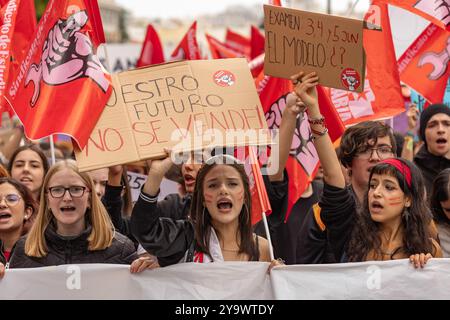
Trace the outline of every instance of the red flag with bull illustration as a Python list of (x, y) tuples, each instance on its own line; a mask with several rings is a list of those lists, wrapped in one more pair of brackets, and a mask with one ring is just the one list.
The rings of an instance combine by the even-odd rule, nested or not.
[(367, 57), (366, 69), (367, 69), (363, 93), (358, 93), (350, 92), (331, 88), (329, 91), (331, 100), (345, 125), (353, 124), (368, 120), (375, 120), (389, 118), (401, 113), (405, 110), (403, 97), (401, 93), (401, 89), (395, 52), (393, 44), (387, 6), (386, 4), (382, 4), (377, 1), (373, 1), (372, 5), (365, 16), (365, 20), (376, 25), (381, 25), (382, 31), (374, 29), (364, 29), (363, 33), (364, 47)]
[(97, 42), (103, 38), (95, 28), (83, 0), (50, 0), (29, 46), (26, 58), (19, 62), (20, 68), (16, 70), (8, 88), (7, 97), (11, 106), (19, 117), (24, 126), (26, 136), (30, 139), (39, 139), (51, 134), (62, 133), (72, 136), (76, 141), (80, 148), (84, 147), (112, 92), (111, 77), (107, 74), (96, 55), (96, 48), (88, 34), (94, 34)]
[[(291, 147), (290, 154), (286, 164), (286, 168), (289, 178), (288, 206), (285, 219), (287, 221), (292, 208), (314, 178), (319, 166), (319, 160), (318, 155), (313, 143), (310, 127), (307, 119), (307, 113), (297, 119), (297, 123)], [(278, 129), (281, 123), (282, 113), (286, 105), (286, 100), (287, 96), (293, 89), (291, 81), (284, 79), (266, 76), (262, 72), (256, 81), (257, 88), (269, 128), (272, 129)], [(325, 118), (330, 137), (334, 143), (343, 133), (345, 128), (339, 116), (323, 88), (319, 86), (317, 88), (320, 109)]]
[(450, 33), (437, 27), (436, 25), (430, 24), (405, 52), (401, 57), (398, 62), (401, 80), (420, 94), (432, 103), (442, 103), (450, 73), (449, 63), (450, 59)]
[(164, 63), (165, 59), (164, 58), (163, 48), (161, 42), (157, 33), (153, 26), (150, 23), (147, 28), (147, 32), (142, 48), (140, 56), (136, 64), (136, 67), (140, 67), (147, 66), (155, 64)]
[(196, 20), (190, 27), (185, 35), (171, 55), (171, 60), (198, 60), (202, 59), (196, 36), (197, 26)]
[(450, 31), (450, 0), (379, 0), (381, 2), (397, 6), (416, 14), (430, 21), (438, 26), (443, 29)]

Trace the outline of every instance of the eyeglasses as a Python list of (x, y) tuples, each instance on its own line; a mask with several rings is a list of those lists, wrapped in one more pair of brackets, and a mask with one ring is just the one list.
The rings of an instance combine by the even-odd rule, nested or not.
[(4, 202), (3, 201), (3, 199), (8, 207), (12, 207), (16, 206), (19, 202), (21, 198), (19, 195), (15, 194), (8, 194), (0, 198), (0, 203)]
[(61, 198), (65, 196), (66, 191), (68, 191), (72, 198), (79, 198), (83, 196), (85, 192), (88, 188), (83, 186), (74, 186), (66, 187), (61, 186), (57, 186), (53, 187), (47, 188), (53, 198)]
[(387, 159), (393, 157), (393, 152), (392, 147), (386, 146), (381, 146), (383, 147), (373, 148), (369, 148), (365, 150), (358, 153), (357, 152), (357, 157), (361, 158), (362, 159), (370, 159), (372, 156), (374, 149), (380, 159)]

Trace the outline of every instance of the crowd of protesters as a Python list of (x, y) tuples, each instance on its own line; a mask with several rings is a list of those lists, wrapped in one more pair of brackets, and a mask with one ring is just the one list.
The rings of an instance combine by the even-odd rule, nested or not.
[[(340, 146), (335, 150), (319, 108), (316, 87), (319, 78), (314, 74), (299, 73), (292, 77), (295, 89), (288, 97), (280, 127), (279, 170), (263, 178), (273, 212), (269, 219), (269, 228), (274, 246), (274, 258), (270, 254), (270, 245), (259, 225), (251, 226), (252, 204), (249, 183), (243, 164), (230, 154), (190, 152), (181, 165), (175, 165), (169, 149), (164, 159), (147, 161), (141, 169), (148, 175), (134, 208), (131, 203), (126, 173), (132, 166), (116, 166), (85, 173), (79, 171), (71, 154), (61, 152), (60, 161), (50, 167), (45, 145), (27, 141), (15, 127), (10, 138), (2, 144), (2, 164), (0, 172), (0, 277), (4, 277), (7, 268), (28, 268), (79, 263), (106, 263), (129, 264), (131, 273), (186, 262), (260, 261), (271, 262), (269, 268), (282, 264), (330, 263), (401, 259), (409, 259), (415, 267), (423, 267), (430, 258), (450, 257), (450, 108), (442, 104), (431, 105), (419, 115), (417, 108), (411, 107), (408, 112), (408, 134), (396, 138), (391, 127), (383, 122), (365, 121), (348, 128), (341, 137)], [(289, 176), (285, 168), (297, 121), (306, 111), (314, 143), (323, 170), (293, 207), (292, 212), (286, 221)], [(169, 177), (180, 184), (179, 192), (168, 195), (164, 200), (157, 201), (162, 178)], [(415, 135), (420, 140), (419, 147), (413, 148)]]

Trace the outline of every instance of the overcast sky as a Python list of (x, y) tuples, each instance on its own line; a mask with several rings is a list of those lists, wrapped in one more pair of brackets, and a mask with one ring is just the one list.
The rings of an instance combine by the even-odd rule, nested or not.
[[(116, 2), (120, 4), (132, 12), (136, 17), (161, 18), (177, 17), (179, 18), (188, 17), (192, 18), (198, 15), (208, 13), (217, 13), (223, 11), (227, 7), (233, 5), (242, 5), (250, 7), (256, 4), (261, 4), (268, 3), (268, 0), (116, 0)], [(354, 2), (358, 0), (332, 0), (332, 8), (335, 10), (342, 10), (347, 8), (347, 2), (350, 1)], [(363, 10), (368, 7), (369, 0), (360, 0), (357, 9)], [(325, 8), (326, 0), (320, 0)]]

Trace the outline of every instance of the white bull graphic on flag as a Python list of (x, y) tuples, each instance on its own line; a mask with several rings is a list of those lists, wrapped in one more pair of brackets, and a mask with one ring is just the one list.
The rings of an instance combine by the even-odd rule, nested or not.
[(31, 106), (34, 107), (39, 99), (41, 82), (42, 80), (48, 85), (61, 85), (75, 80), (81, 78), (90, 77), (105, 93), (110, 85), (105, 75), (101, 63), (93, 53), (93, 48), (92, 43), (88, 36), (80, 32), (88, 21), (88, 16), (85, 10), (74, 13), (65, 20), (59, 20), (49, 32), (45, 43), (43, 47), (43, 53), (40, 63), (31, 65), (25, 81), (25, 87), (32, 81), (34, 85), (34, 92), (30, 102)]

